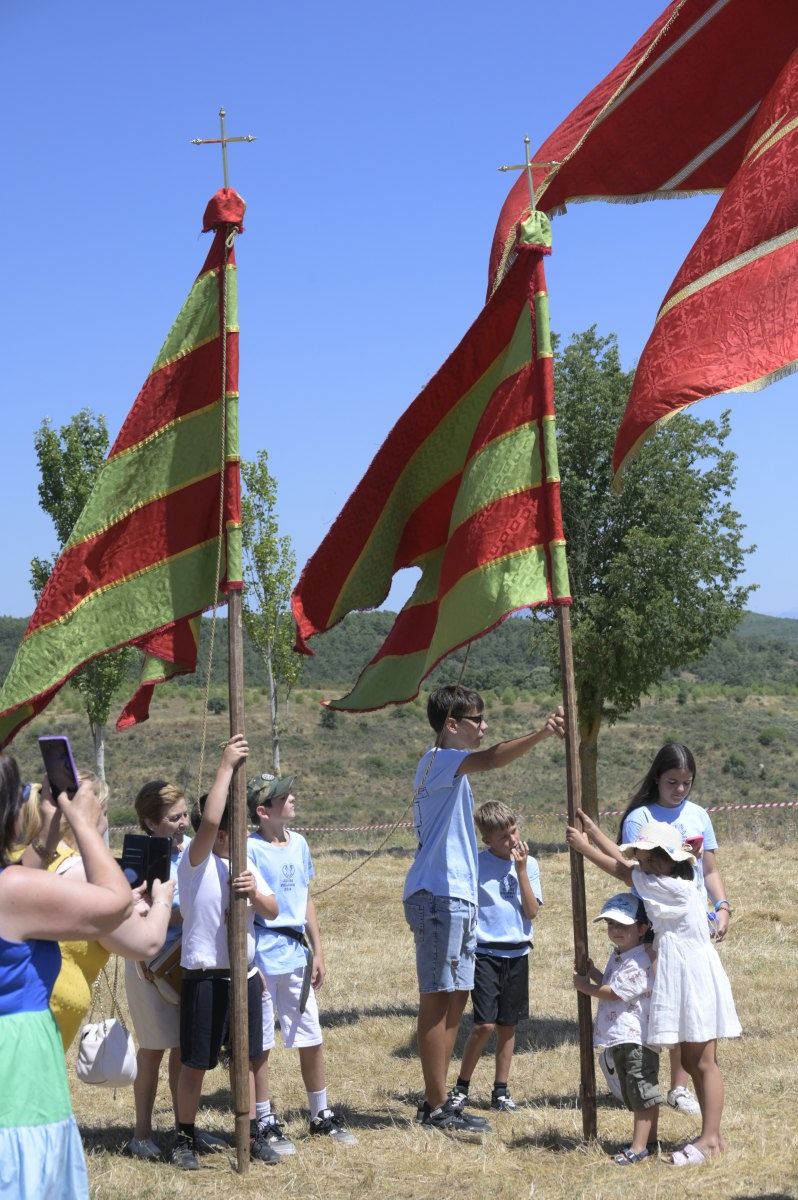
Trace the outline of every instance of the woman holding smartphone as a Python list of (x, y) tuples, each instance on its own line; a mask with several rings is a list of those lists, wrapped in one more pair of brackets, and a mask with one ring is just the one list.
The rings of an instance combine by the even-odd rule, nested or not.
[[(174, 883), (155, 880), (149, 896), (142, 887), (133, 892), (133, 908), (128, 918), (111, 932), (95, 940), (61, 941), (62, 966), (52, 991), (50, 1006), (61, 1034), (64, 1050), (68, 1049), (84, 1022), (90, 1007), (92, 986), (113, 953), (130, 960), (142, 960), (152, 957), (164, 944), (171, 915)], [(21, 863), (74, 881), (85, 880), (85, 869), (79, 848), (70, 829), (63, 827), (60, 809), (53, 799), (50, 783), (45, 776), (40, 790), (37, 828), (28, 826), (29, 843), (22, 854)], [(89, 790), (86, 797), (87, 813), (94, 821), (97, 830), (103, 838), (108, 829), (107, 810), (108, 786), (94, 774), (80, 773), (81, 787)], [(89, 794), (94, 800), (89, 811)]]
[(58, 940), (95, 939), (110, 934), (130, 914), (132, 903), (130, 888), (98, 831), (95, 816), (96, 800), (89, 786), (83, 783), (71, 801), (64, 792), (57, 799), (58, 809), (71, 828), (84, 865), (86, 880), (75, 880), (10, 862), (8, 853), (17, 840), (23, 799), (17, 763), (10, 755), (0, 754), (0, 1193), (22, 1200), (38, 1200), (48, 1194), (64, 1200), (87, 1200), (89, 1194), (86, 1168), (79, 1133), (72, 1113), (61, 1041), (48, 1003), (60, 965)]

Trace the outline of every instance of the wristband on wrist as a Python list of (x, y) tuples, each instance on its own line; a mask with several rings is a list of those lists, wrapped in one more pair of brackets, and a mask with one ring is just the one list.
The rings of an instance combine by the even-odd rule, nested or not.
[(720, 899), (714, 903), (714, 911), (718, 912), (722, 909), (726, 909), (731, 915), (732, 909), (730, 903), (727, 899)]
[(171, 916), (172, 909), (172, 905), (161, 899), (157, 899), (152, 902), (152, 907), (155, 907), (156, 905), (160, 905), (164, 907), (169, 911)]

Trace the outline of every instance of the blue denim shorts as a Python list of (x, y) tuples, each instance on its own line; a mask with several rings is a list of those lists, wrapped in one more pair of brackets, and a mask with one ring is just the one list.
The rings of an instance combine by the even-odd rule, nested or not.
[(419, 993), (462, 991), (471, 991), (474, 981), (477, 909), (475, 905), (461, 899), (433, 895), (423, 890), (414, 893), (404, 901), (405, 916), (415, 940)]

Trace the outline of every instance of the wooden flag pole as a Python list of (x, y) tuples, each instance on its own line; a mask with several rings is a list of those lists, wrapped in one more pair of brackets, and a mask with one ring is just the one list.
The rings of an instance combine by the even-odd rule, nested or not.
[[(247, 979), (248, 965), (247, 940), (247, 897), (234, 895), (231, 886), (228, 910), (228, 946), (230, 965), (230, 984), (229, 1025), (232, 1037), (231, 1086), (235, 1119), (235, 1137), (238, 1174), (248, 1173), (250, 1165), (250, 1141), (249, 1132), (250, 1110)], [(228, 674), (230, 734), (245, 734), (242, 602), (242, 590), (231, 590), (228, 594)], [(231, 880), (247, 870), (247, 839), (246, 772), (243, 766), (234, 771), (228, 801)], [(230, 142), (253, 142), (255, 137), (227, 137), (225, 127), (225, 109), (220, 108), (220, 139), (192, 139), (194, 145), (221, 145), (224, 187), (229, 188), (227, 146)], [(221, 313), (223, 346), (228, 332), (225, 327), (226, 306), (222, 305)], [(223, 404), (227, 404), (227, 378), (223, 382)], [(232, 240), (234, 227), (229, 227)]]
[[(581, 807), (581, 779), (578, 757), (578, 722), (569, 606), (560, 605), (557, 609), (559, 631), (561, 684), (565, 711), (566, 727), (565, 747), (566, 751), (567, 803), (568, 822), (572, 825), (576, 824), (576, 810)], [(586, 1139), (595, 1139), (597, 1135), (594, 1055), (592, 1044), (592, 1018), (590, 997), (576, 992), (580, 1051), (580, 1099), (582, 1112), (583, 1134)], [(575, 968), (580, 975), (586, 973), (589, 955), (588, 950), (584, 864), (582, 856), (570, 849), (570, 868)]]
[[(560, 673), (566, 724), (565, 746), (566, 750), (567, 810), (569, 824), (576, 824), (576, 812), (581, 806), (581, 777), (578, 758), (578, 720), (570, 619), (570, 607), (560, 604), (557, 608), (560, 649)], [(584, 1137), (589, 1140), (597, 1137), (595, 1082), (595, 1067), (592, 1042), (592, 1018), (590, 998), (577, 992), (577, 1004), (580, 1056), (580, 1097)], [(586, 973), (589, 955), (588, 946), (583, 857), (571, 849), (570, 864), (575, 970), (582, 974)], [(527, 176), (531, 211), (536, 205), (532, 168), (559, 165), (554, 162), (533, 162), (530, 157), (530, 138), (524, 137), (525, 163), (498, 167), (501, 171), (524, 170)]]
[[(250, 1144), (249, 1131), (250, 1109), (247, 983), (247, 900), (245, 896), (234, 896), (231, 891), (228, 927), (228, 940), (231, 969), (230, 1028), (232, 1032), (232, 1064), (231, 1081), (235, 1118), (235, 1133), (238, 1174), (248, 1173), (250, 1164)], [(228, 594), (228, 669), (230, 729), (231, 734), (245, 732), (242, 608), (242, 591), (236, 590)], [(244, 764), (233, 775), (229, 804), (230, 818), (230, 872), (233, 879), (247, 869), (246, 843), (247, 839), (246, 776)]]

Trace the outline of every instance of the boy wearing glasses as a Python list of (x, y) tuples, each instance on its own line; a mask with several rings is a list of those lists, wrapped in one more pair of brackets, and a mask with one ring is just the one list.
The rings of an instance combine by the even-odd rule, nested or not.
[(490, 1129), (487, 1120), (465, 1113), (448, 1095), (446, 1081), (461, 1017), (474, 982), (478, 880), (477, 851), (470, 775), (507, 766), (549, 736), (565, 736), (563, 709), (551, 714), (542, 729), (484, 749), (480, 748), (487, 726), (483, 715), (484, 703), (479, 693), (458, 685), (446, 685), (430, 693), (427, 709), (428, 721), (437, 735), (436, 745), (423, 755), (416, 770), (413, 820), (418, 842), (416, 854), (407, 876), (404, 891), (405, 917), (414, 935), (419, 993), (417, 1040), (426, 1093), (417, 1117), (423, 1124), (446, 1131), (480, 1135)]

